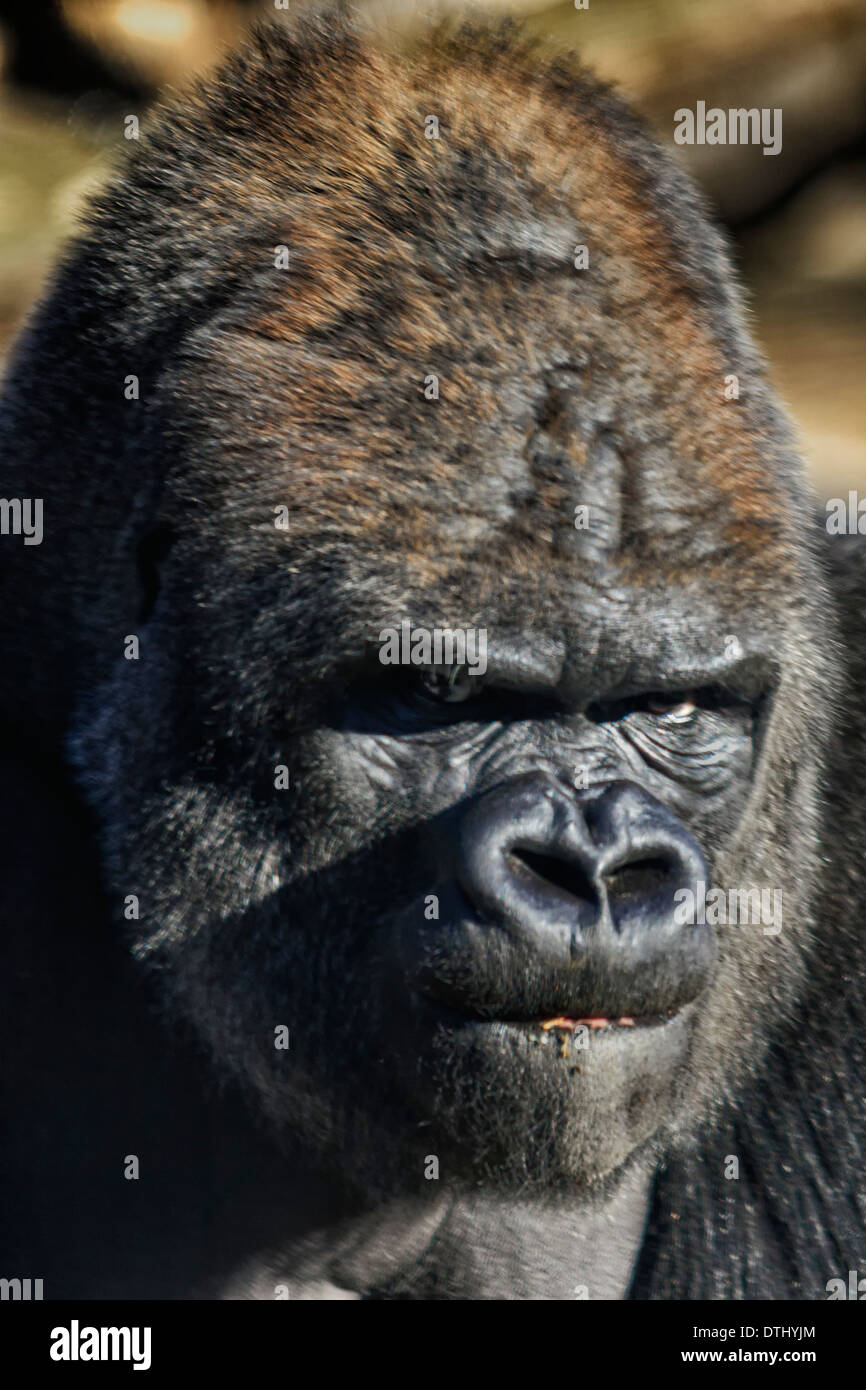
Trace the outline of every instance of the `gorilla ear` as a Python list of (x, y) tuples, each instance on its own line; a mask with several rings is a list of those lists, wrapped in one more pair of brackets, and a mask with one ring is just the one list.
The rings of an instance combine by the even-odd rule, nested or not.
[(176, 531), (169, 521), (159, 521), (140, 538), (136, 551), (136, 556), (140, 593), (140, 602), (137, 617), (139, 623), (145, 623), (152, 615), (160, 589), (160, 569), (176, 538)]

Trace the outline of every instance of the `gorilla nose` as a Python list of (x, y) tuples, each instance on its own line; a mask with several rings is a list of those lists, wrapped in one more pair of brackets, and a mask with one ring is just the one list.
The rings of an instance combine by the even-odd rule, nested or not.
[(456, 880), (481, 922), (498, 927), (520, 944), (523, 957), (557, 970), (581, 964), (591, 994), (596, 998), (629, 994), (628, 979), (665, 981), (664, 993), (676, 1002), (696, 994), (705, 983), (716, 950), (712, 932), (678, 920), (676, 893), (708, 878), (701, 849), (676, 816), (648, 792), (628, 781), (615, 781), (576, 794), (544, 774), (528, 774), (480, 797), (464, 814), (457, 830)]

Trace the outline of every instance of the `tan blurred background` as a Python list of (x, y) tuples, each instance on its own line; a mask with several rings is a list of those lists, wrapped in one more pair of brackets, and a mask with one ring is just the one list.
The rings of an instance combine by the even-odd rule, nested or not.
[[(517, 0), (532, 30), (553, 45), (575, 48), (603, 77), (616, 82), (670, 144), (674, 111), (696, 105), (783, 108), (783, 152), (765, 157), (758, 145), (681, 147), (680, 156), (704, 188), (732, 236), (753, 307), (756, 332), (773, 364), (778, 384), (797, 417), (818, 488), (829, 497), (866, 482), (866, 0), (588, 0), (588, 7)], [(122, 116), (143, 113), (165, 86), (180, 87), (240, 41), (244, 27), (256, 14), (274, 14), (274, 0), (0, 0), (0, 371), (12, 339), (90, 192), (99, 186), (122, 143)], [(368, 0), (366, 7), (394, 41), (432, 11), (409, 0)]]

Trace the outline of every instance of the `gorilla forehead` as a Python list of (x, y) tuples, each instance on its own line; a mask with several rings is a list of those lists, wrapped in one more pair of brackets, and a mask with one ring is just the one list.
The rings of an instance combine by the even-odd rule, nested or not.
[[(210, 330), (189, 348), (194, 361), (171, 387), (186, 430), (207, 435), (206, 475), (194, 463), (179, 481), (179, 490), (223, 501), (230, 516), (248, 522), (250, 508), (260, 508), (262, 483), (292, 508), (291, 544), (319, 546), (346, 538), (379, 556), (384, 543), (399, 548), (417, 579), (433, 581), (437, 568), (453, 568), (456, 552), (505, 543), (543, 563), (643, 559), (647, 571), (736, 558), (746, 586), (752, 571), (764, 583), (792, 553), (791, 498), (773, 466), (753, 403), (723, 401), (725, 363), (717, 347), (715, 365), (694, 382), (694, 351), (660, 348), (654, 373), (639, 342), (632, 360), (623, 351), (606, 347), (611, 324), (598, 314), (562, 311), (584, 292), (570, 281), (544, 276), (500, 279), (471, 276), (452, 296), (432, 290), (426, 307), (440, 318), (441, 340), (429, 343), (408, 328), (402, 341), (359, 353), (346, 338), (314, 351), (263, 341), (251, 327), (216, 335)], [(205, 418), (197, 385), (202, 373), (220, 381), (220, 393), (208, 398)], [(491, 331), (492, 321), (521, 323), (512, 340)], [(584, 532), (575, 529), (578, 507), (587, 507)], [(438, 399), (425, 399), (424, 388), (434, 378)], [(454, 339), (454, 324), (468, 308), (468, 321)], [(755, 379), (745, 379), (743, 392), (755, 391)]]
[[(574, 507), (616, 507), (620, 545), (674, 569), (733, 550), (745, 569), (778, 576), (795, 529), (781, 424), (765, 393), (763, 365), (743, 333), (718, 237), (698, 218), (695, 202), (629, 115), (578, 72), (566, 78), (519, 51), (426, 48), (410, 60), (374, 53), (342, 37), (339, 81), (320, 49), (311, 65), (289, 41), (268, 68), (281, 90), (279, 131), (256, 108), (247, 125), (233, 103), (228, 123), (218, 95), (204, 93), (199, 120), (215, 133), (192, 173), (169, 124), (155, 144), (182, 207), (189, 203), (197, 254), (207, 262), (219, 247), (225, 280), (220, 308), (187, 336), (162, 389), (175, 432), (192, 443), (174, 484), (183, 499), (213, 497), (246, 526), (265, 484), (293, 508), (292, 541), (320, 545), (340, 536), (378, 550), (397, 541), (419, 583), (454, 565), (454, 548), (516, 540), (538, 548), (540, 561), (560, 546), (571, 555), (594, 540), (574, 538)], [(167, 264), (163, 283), (137, 287), (158, 306), (177, 286), (177, 271)], [(288, 271), (264, 267), (262, 251), (279, 242), (290, 250)], [(724, 400), (725, 377), (739, 376), (740, 399)], [(423, 138), (427, 112), (439, 119), (439, 140)], [(136, 304), (135, 269), (125, 268), (129, 306)], [(246, 268), (243, 293), (233, 288), (232, 266)], [(573, 267), (576, 246), (587, 246), (588, 268)], [(424, 382), (438, 377), (439, 399), (425, 399)], [(206, 195), (219, 186), (218, 208)]]
[[(531, 373), (520, 365), (494, 376), (487, 367), (462, 368), (459, 399), (449, 398), (458, 372), (437, 359), (401, 357), (373, 388), (364, 363), (344, 356), (331, 362), (330, 373), (346, 371), (346, 381), (317, 420), (298, 418), (310, 389), (310, 365), (287, 383), (261, 341), (240, 334), (218, 356), (221, 387), (205, 425), (209, 449), (191, 452), (171, 486), (179, 504), (218, 509), (218, 533), (243, 568), (261, 566), (306, 579), (321, 603), (333, 594), (379, 598), (384, 618), (433, 598), (433, 621), (467, 625), (481, 615), (591, 609), (618, 622), (627, 607), (639, 617), (662, 596), (669, 612), (712, 601), (729, 622), (760, 596), (762, 607), (785, 606), (797, 591), (803, 555), (792, 543), (800, 507), (759, 454), (760, 438), (736, 406), (720, 407), (721, 423), (715, 433), (698, 410), (694, 432), (687, 436), (649, 405), (637, 428), (620, 417), (621, 374), (601, 353), (581, 367), (564, 365), (565, 350), (550, 351)], [(263, 510), (262, 497), (290, 508), (289, 532), (275, 532)], [(421, 389), (428, 366), (439, 368), (440, 400), (426, 402)]]

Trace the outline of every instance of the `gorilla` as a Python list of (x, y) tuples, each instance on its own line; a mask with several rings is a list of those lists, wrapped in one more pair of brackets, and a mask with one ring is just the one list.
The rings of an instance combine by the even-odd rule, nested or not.
[(7, 517), (44, 506), (41, 544), (10, 525), (2, 538), (4, 946), (5, 1191), (15, 1195), (3, 1259), (9, 1273), (45, 1275), (45, 1296), (257, 1299), (821, 1299), (866, 1264), (862, 802), (862, 566), (856, 544), (824, 534), (787, 417), (750, 335), (728, 254), (693, 188), (622, 102), (571, 61), (546, 59), (511, 25), (436, 27), (401, 54), (375, 42), (351, 16), (331, 13), (263, 29), (212, 79), (154, 115), (66, 256), (7, 373), (0, 426)]

